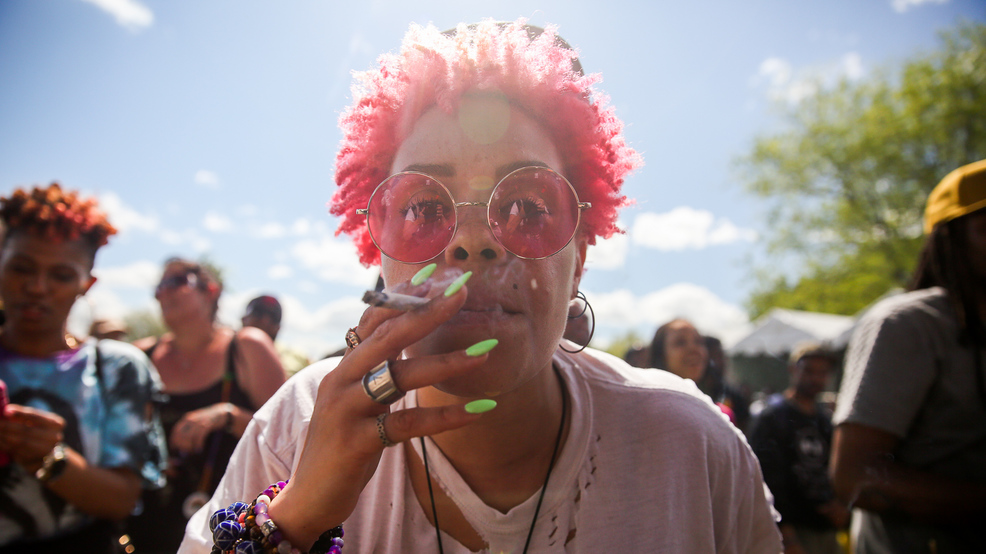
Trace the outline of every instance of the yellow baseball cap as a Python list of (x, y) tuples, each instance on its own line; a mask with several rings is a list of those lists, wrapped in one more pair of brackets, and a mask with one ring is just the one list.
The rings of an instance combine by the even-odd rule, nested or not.
[(986, 160), (981, 160), (956, 169), (945, 176), (929, 195), (924, 217), (924, 229), (926, 234), (930, 234), (936, 225), (963, 216), (981, 209), (986, 208)]

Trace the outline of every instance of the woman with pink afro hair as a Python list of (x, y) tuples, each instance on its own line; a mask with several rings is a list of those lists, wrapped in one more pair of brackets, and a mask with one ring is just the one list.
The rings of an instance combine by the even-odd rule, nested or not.
[(352, 235), (364, 265), (380, 264), (385, 289), (363, 297), (370, 306), (346, 336), (346, 354), (320, 362), (296, 374), (254, 415), (212, 500), (190, 520), (181, 552), (276, 550), (371, 552), (780, 552), (781, 546), (757, 462), (744, 439), (692, 382), (662, 371), (636, 369), (611, 356), (563, 338), (569, 320), (593, 313), (579, 291), (588, 245), (615, 232), (623, 179), (641, 161), (621, 136), (622, 125), (593, 86), (600, 77), (584, 75), (575, 52), (553, 29), (490, 20), (445, 31), (412, 25), (398, 54), (381, 56), (379, 68), (356, 76), (353, 104), (340, 118), (344, 137), (337, 160), (337, 190), (330, 210), (341, 218), (340, 232)]
[(365, 220), (354, 210), (365, 207), (374, 188), (390, 174), (391, 164), (397, 149), (424, 110), (434, 107), (453, 114), (468, 91), (495, 91), (504, 95), (510, 103), (537, 117), (555, 141), (564, 160), (562, 171), (582, 198), (594, 207), (583, 215), (581, 231), (593, 245), (597, 236), (608, 238), (617, 231), (618, 209), (628, 202), (620, 191), (626, 175), (642, 163), (637, 153), (627, 145), (622, 134), (622, 124), (604, 95), (592, 89), (602, 78), (597, 74), (584, 75), (575, 51), (549, 26), (543, 30), (523, 23), (505, 24), (488, 20), (476, 25), (461, 24), (453, 31), (440, 32), (434, 27), (411, 26), (399, 53), (380, 56), (380, 68), (357, 74), (353, 92), (353, 105), (339, 118), (344, 137), (337, 157), (336, 180), (339, 187), (332, 201), (331, 213), (343, 219), (338, 231), (352, 236), (364, 265), (379, 264), (380, 254), (367, 232)]

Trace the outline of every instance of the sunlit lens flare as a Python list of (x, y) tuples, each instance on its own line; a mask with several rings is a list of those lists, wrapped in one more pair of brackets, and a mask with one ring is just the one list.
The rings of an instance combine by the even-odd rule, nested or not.
[(493, 91), (474, 94), (468, 94), (464, 96), (460, 105), (458, 115), (458, 122), (467, 138), (479, 144), (487, 145), (495, 143), (502, 139), (509, 127), (511, 114), (509, 102), (504, 94)]

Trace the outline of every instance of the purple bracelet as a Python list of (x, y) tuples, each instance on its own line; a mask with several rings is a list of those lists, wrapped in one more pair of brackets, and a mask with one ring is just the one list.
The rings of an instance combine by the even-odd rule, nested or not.
[[(271, 485), (250, 504), (237, 501), (225, 508), (215, 511), (208, 522), (213, 535), (213, 554), (307, 554), (294, 547), (286, 540), (276, 524), (268, 515), (269, 503), (287, 486), (287, 481), (280, 481)], [(340, 554), (344, 545), (343, 536), (343, 529), (341, 525), (323, 533), (312, 547), (310, 554)]]

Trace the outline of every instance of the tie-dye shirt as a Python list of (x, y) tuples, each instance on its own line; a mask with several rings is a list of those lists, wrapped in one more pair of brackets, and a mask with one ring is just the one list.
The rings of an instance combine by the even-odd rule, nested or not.
[[(163, 485), (162, 469), (166, 456), (163, 435), (154, 405), (162, 387), (157, 373), (144, 353), (129, 344), (108, 340), (99, 341), (100, 371), (96, 364), (96, 341), (89, 340), (76, 349), (64, 351), (47, 358), (36, 358), (21, 356), (0, 347), (0, 378), (6, 383), (10, 402), (59, 414), (65, 421), (63, 443), (84, 456), (90, 464), (108, 468), (129, 468), (142, 478), (145, 488)], [(89, 522), (89, 517), (50, 491), (29, 473), (14, 462), (0, 469), (0, 544), (51, 537), (81, 528)]]

